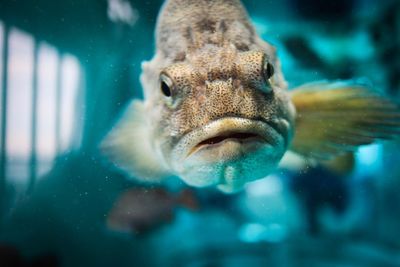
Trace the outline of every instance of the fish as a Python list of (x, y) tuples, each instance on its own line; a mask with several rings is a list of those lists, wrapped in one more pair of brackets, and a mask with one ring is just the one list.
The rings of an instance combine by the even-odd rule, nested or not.
[(174, 217), (175, 208), (179, 207), (183, 207), (196, 212), (199, 208), (199, 204), (195, 195), (191, 190), (187, 189), (182, 190), (180, 193), (172, 193), (161, 187), (151, 188), (138, 187), (129, 189), (122, 193), (117, 199), (107, 217), (107, 224), (108, 228), (114, 231), (126, 233), (141, 234), (149, 232), (164, 223), (170, 222)]
[(383, 139), (392, 139), (398, 137), (400, 132), (400, 113), (398, 103), (368, 86), (349, 81), (317, 81), (291, 89), (284, 77), (276, 47), (262, 39), (257, 33), (243, 4), (238, 0), (166, 0), (162, 7), (156, 23), (156, 50), (152, 59), (142, 63), (141, 81), (144, 99), (132, 99), (120, 118), (105, 137), (100, 146), (103, 153), (116, 167), (131, 177), (145, 183), (162, 183), (169, 177), (177, 177), (192, 187), (215, 187), (225, 193), (233, 193), (241, 190), (249, 182), (263, 178), (275, 170), (286, 153), (293, 153), (303, 158), (318, 161), (328, 160), (345, 153), (354, 152), (361, 146)]

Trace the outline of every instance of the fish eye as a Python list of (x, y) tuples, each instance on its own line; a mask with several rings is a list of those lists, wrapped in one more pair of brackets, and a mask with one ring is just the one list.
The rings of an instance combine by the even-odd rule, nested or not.
[(161, 90), (164, 95), (168, 97), (172, 96), (171, 95), (171, 91), (170, 88), (165, 81), (161, 81)]
[(274, 74), (274, 68), (272, 64), (270, 62), (266, 61), (265, 62), (263, 66), (263, 75), (265, 80), (268, 81)]
[(160, 77), (160, 88), (162, 93), (167, 97), (171, 97), (172, 95), (172, 88), (173, 84), (171, 79), (167, 76), (165, 74), (161, 74)]

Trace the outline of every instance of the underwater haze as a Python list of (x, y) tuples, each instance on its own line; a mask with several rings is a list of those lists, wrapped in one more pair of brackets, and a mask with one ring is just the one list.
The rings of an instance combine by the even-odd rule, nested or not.
[[(133, 98), (144, 99), (140, 81), (141, 63), (152, 58), (155, 50), (155, 30), (157, 15), (164, 1), (113, 0), (53, 1), (1, 0), (0, 6), (0, 267), (61, 267), (156, 266), (223, 267), (228, 266), (369, 267), (400, 266), (400, 143), (399, 138), (363, 146), (335, 161), (306, 165), (296, 160), (282, 166), (265, 178), (247, 184), (243, 190), (233, 194), (225, 194), (214, 188), (193, 188), (172, 177), (162, 184), (149, 184), (133, 179), (106, 160), (99, 149), (99, 145)], [(400, 104), (400, 2), (396, 0), (348, 0), (328, 1), (306, 0), (242, 0), (257, 32), (263, 39), (276, 47), (285, 78), (291, 88), (313, 81), (349, 81), (370, 86), (396, 103)]]

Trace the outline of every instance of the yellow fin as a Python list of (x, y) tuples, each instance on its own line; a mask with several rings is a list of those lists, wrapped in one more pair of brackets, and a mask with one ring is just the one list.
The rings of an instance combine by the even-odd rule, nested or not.
[(133, 100), (129, 105), (121, 118), (115, 126), (101, 143), (101, 149), (104, 155), (120, 169), (124, 171), (130, 176), (138, 180), (146, 182), (160, 182), (164, 177), (169, 176), (167, 169), (162, 165), (161, 161), (154, 150), (151, 144), (151, 135), (146, 118), (146, 114), (143, 102), (138, 100)]
[(304, 156), (317, 159), (330, 159), (345, 152), (350, 152), (356, 150), (359, 146), (371, 143), (379, 139), (392, 139), (400, 136), (400, 111), (399, 106), (387, 98), (368, 88), (358, 85), (351, 85), (344, 83), (333, 83), (321, 82), (299, 87), (291, 92), (291, 97), (297, 111), (295, 135), (290, 149)]

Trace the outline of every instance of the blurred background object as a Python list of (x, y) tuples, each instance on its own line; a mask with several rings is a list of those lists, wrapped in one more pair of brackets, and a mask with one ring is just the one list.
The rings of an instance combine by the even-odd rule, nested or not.
[(9, 267), (59, 267), (58, 258), (53, 255), (49, 254), (45, 255), (41, 255), (36, 257), (30, 261), (28, 261), (22, 257), (20, 252), (16, 248), (2, 244), (0, 244), (0, 262), (2, 266)]
[[(26, 1), (18, 0), (2, 0), (0, 7), (0, 266), (231, 266), (400, 266), (400, 188), (399, 143), (393, 142), (363, 147), (352, 156), (340, 163), (317, 165), (300, 163), (298, 170), (282, 169), (262, 180), (249, 184), (244, 192), (233, 195), (224, 195), (210, 189), (194, 190), (191, 196), (200, 208), (195, 210), (184, 209), (178, 193), (186, 187), (175, 181), (169, 182), (167, 188), (159, 189), (137, 184), (103, 161), (98, 149), (98, 144), (132, 97), (142, 97), (139, 75), (141, 62), (153, 55), (155, 20), (162, 1), (108, 0), (57, 1), (45, 0)], [(277, 46), (285, 75), (291, 87), (315, 80), (353, 79), (371, 86), (392, 96), (398, 103), (400, 92), (400, 6), (397, 0), (354, 0), (350, 1), (278, 0), (266, 1), (244, 1), (257, 30), (263, 38)], [(107, 219), (126, 193), (141, 191), (152, 204), (144, 208), (135, 195), (132, 213), (139, 212), (151, 218), (143, 236), (114, 230), (107, 225)], [(117, 216), (120, 223), (127, 218)]]
[(193, 192), (187, 189), (180, 192), (169, 192), (163, 188), (149, 188), (143, 187), (130, 189), (123, 193), (117, 201), (107, 217), (107, 226), (111, 229), (115, 231), (125, 232), (135, 234), (142, 234), (152, 230), (156, 227), (172, 221), (175, 216), (175, 208), (179, 206), (194, 210), (198, 210), (198, 205)]

